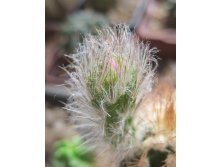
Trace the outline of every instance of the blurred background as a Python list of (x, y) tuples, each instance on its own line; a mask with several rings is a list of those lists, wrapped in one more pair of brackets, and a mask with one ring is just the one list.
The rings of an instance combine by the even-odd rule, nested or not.
[(87, 33), (96, 34), (96, 29), (100, 28), (106, 25), (112, 25), (118, 23), (127, 23), (132, 31), (136, 34), (139, 39), (152, 46), (156, 46), (159, 51), (158, 55), (160, 59), (159, 60), (158, 77), (160, 81), (167, 83), (175, 87), (176, 85), (176, 0), (45, 0), (45, 84), (45, 94), (46, 98), (45, 107), (45, 134), (46, 138), (45, 147), (45, 162), (47, 167), (58, 166), (56, 167), (63, 166), (53, 162), (53, 156), (57, 146), (55, 143), (64, 142), (64, 139), (72, 139), (76, 134), (73, 130), (71, 122), (66, 113), (62, 108), (69, 94), (63, 83), (67, 77), (64, 70), (61, 69), (68, 63), (68, 59), (63, 56), (66, 54), (74, 53), (78, 45)]

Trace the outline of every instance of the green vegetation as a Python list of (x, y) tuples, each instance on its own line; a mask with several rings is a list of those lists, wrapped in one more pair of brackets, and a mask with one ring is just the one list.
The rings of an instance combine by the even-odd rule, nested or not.
[(71, 140), (62, 140), (58, 141), (55, 145), (55, 151), (53, 159), (53, 167), (94, 167), (94, 157), (92, 153), (86, 146), (82, 145), (82, 143), (80, 137), (76, 136), (78, 137), (75, 137)]

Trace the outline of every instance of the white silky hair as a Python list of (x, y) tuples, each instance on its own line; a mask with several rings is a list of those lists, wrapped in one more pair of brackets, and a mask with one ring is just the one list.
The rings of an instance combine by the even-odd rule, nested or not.
[[(124, 24), (121, 24), (110, 27), (106, 27), (101, 30), (98, 30), (98, 36), (87, 35), (84, 40), (79, 46), (76, 53), (68, 56), (74, 61), (66, 67), (69, 78), (66, 82), (71, 93), (65, 108), (68, 112), (72, 114), (72, 120), (76, 129), (82, 137), (87, 145), (97, 149), (104, 150), (112, 149), (116, 153), (115, 158), (122, 160), (137, 144), (137, 140), (132, 137), (129, 133), (124, 134), (123, 130), (125, 117), (129, 114), (133, 116), (144, 96), (147, 92), (151, 91), (154, 80), (155, 71), (158, 65), (156, 56), (157, 50), (156, 48), (150, 48), (150, 46), (136, 39), (135, 35), (130, 31), (128, 26)], [(120, 115), (122, 121), (119, 122), (117, 127), (111, 127), (112, 137), (121, 134), (125, 135), (125, 140), (119, 141), (117, 147), (113, 148), (108, 141), (105, 137), (105, 124), (106, 118), (111, 116), (102, 104), (106, 102), (114, 103), (119, 95), (125, 92), (126, 90), (131, 91), (132, 96), (136, 97), (135, 105), (135, 109), (129, 109), (124, 113)], [(108, 73), (111, 67), (109, 61), (117, 56), (121, 57), (121, 61), (122, 69), (118, 71), (118, 76), (119, 78), (114, 86), (112, 95), (103, 87), (102, 83), (103, 79)], [(95, 75), (96, 87), (104, 92), (104, 96), (100, 104), (99, 108), (94, 107), (91, 102), (93, 97), (87, 85), (87, 78), (93, 71), (100, 75)], [(136, 86), (134, 90), (129, 90), (127, 84), (131, 79), (131, 71), (134, 67), (136, 70)], [(99, 67), (99, 64), (103, 65), (102, 71)]]

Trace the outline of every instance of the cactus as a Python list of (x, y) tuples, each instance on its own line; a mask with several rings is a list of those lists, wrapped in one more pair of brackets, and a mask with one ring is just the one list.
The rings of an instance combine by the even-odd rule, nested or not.
[(72, 55), (74, 62), (72, 65), (75, 71), (69, 72), (70, 78), (68, 82), (71, 87), (73, 96), (70, 97), (69, 102), (65, 108), (75, 114), (73, 118), (76, 125), (76, 127), (88, 143), (97, 148), (97, 147), (102, 146), (102, 148), (112, 149), (116, 154), (119, 160), (123, 159), (128, 151), (133, 151), (133, 147), (137, 145), (135, 137), (136, 129), (134, 125), (134, 116), (136, 113), (136, 109), (142, 100), (144, 93), (150, 90), (152, 86), (155, 68), (156, 70), (157, 61), (155, 57), (156, 50), (155, 48), (151, 49), (147, 46), (135, 40), (126, 25), (120, 25), (113, 28), (106, 28), (99, 32), (99, 36), (93, 36), (89, 35), (80, 46), (77, 53)]
[(94, 11), (90, 10), (86, 10), (84, 11), (80, 11), (76, 13), (71, 14), (67, 17), (65, 21), (61, 27), (59, 32), (63, 39), (61, 44), (64, 49), (66, 54), (72, 53), (78, 45), (78, 43), (82, 42), (82, 41), (84, 37), (87, 33), (96, 34), (96, 28), (100, 28), (106, 25), (108, 25), (108, 19), (104, 16)]
[[(145, 101), (147, 95), (150, 95), (154, 81), (155, 72), (158, 65), (156, 54), (158, 52), (156, 48), (150, 48), (150, 46), (138, 41), (135, 37), (129, 30), (128, 26), (121, 24), (110, 27), (106, 27), (98, 31), (98, 36), (87, 35), (82, 44), (78, 48), (77, 52), (69, 56), (73, 61), (66, 69), (70, 79), (66, 82), (72, 94), (68, 100), (65, 109), (72, 114), (72, 119), (76, 129), (83, 139), (85, 144), (96, 151), (100, 156), (104, 152), (110, 152), (114, 161), (114, 165), (118, 166), (122, 166), (122, 162), (126, 161), (134, 156), (138, 153), (138, 156), (143, 153), (147, 154), (149, 150), (148, 148), (158, 144), (163, 135), (166, 147), (168, 145), (169, 137), (168, 133), (173, 135), (174, 129), (174, 124), (167, 121), (168, 117), (171, 121), (174, 117), (174, 113), (172, 109), (167, 107), (174, 105), (169, 100), (168, 105), (158, 99), (162, 104), (163, 107), (159, 109), (154, 107), (157, 103), (153, 103), (151, 110), (142, 109), (142, 105)], [(164, 129), (168, 130), (166, 137), (161, 133)]]

